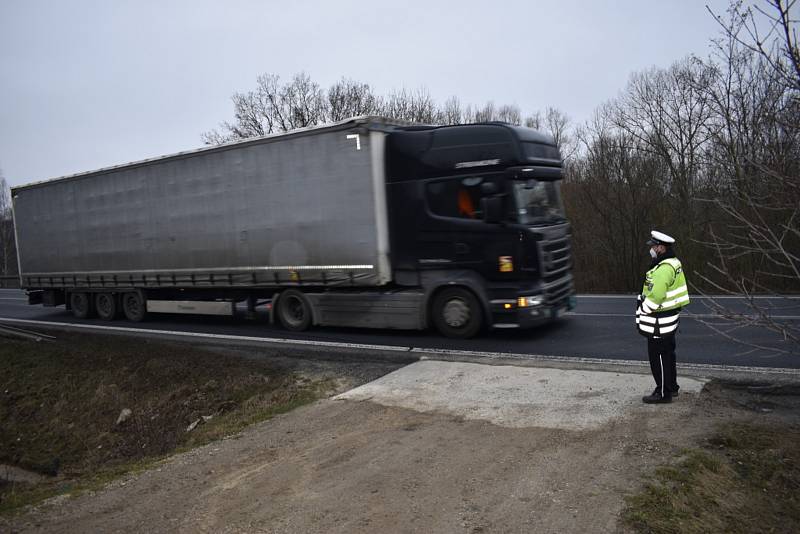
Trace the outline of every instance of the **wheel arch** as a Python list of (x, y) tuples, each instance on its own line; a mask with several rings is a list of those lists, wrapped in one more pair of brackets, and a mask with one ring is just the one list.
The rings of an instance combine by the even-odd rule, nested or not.
[(450, 279), (439, 279), (425, 285), (426, 293), (425, 303), (423, 307), (424, 315), (422, 323), (429, 328), (433, 326), (431, 319), (432, 315), (432, 308), (437, 295), (443, 291), (450, 288), (461, 288), (472, 292), (481, 306), (483, 327), (488, 327), (491, 323), (491, 310), (489, 304), (488, 296), (482, 279), (477, 275), (463, 276), (453, 280), (452, 273)]

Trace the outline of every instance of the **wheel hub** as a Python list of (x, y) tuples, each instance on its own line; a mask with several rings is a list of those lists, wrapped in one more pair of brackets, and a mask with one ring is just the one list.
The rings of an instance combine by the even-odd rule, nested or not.
[(126, 299), (126, 306), (129, 311), (134, 314), (138, 314), (139, 310), (139, 304), (138, 299), (134, 296), (128, 296)]
[(296, 324), (301, 322), (304, 318), (304, 311), (302, 302), (295, 297), (290, 297), (287, 303), (287, 311), (288, 319), (292, 322)]
[(110, 297), (106, 295), (101, 295), (98, 299), (98, 307), (100, 311), (106, 314), (110, 313), (112, 306), (112, 302)]
[(470, 309), (466, 302), (459, 298), (455, 298), (446, 303), (443, 309), (443, 318), (448, 326), (456, 328), (461, 327), (467, 324), (470, 318)]

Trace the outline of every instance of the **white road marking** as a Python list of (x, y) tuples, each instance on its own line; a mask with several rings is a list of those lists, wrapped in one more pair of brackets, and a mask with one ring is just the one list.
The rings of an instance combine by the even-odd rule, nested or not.
[[(449, 357), (454, 358), (475, 357), (496, 360), (542, 361), (568, 363), (579, 363), (641, 367), (649, 367), (649, 363), (643, 361), (530, 354), (456, 350), (400, 346), (350, 343), (325, 341), (246, 336), (137, 328), (54, 322), (0, 317), (0, 322), (5, 322), (62, 327), (87, 330), (110, 331), (167, 335), (180, 337), (216, 339), (222, 340), (259, 342), (273, 344), (309, 346), (335, 348), (376, 350), (420, 354), (422, 359), (437, 359), (436, 357)], [(679, 368), (691, 369), (699, 371), (707, 370), (749, 373), (764, 373), (800, 376), (800, 369), (705, 364), (679, 363)]]
[[(727, 299), (748, 300), (751, 298), (755, 300), (800, 300), (800, 296), (772, 295), (747, 297), (726, 295), (722, 296), (690, 294), (690, 300), (716, 300)], [(630, 299), (635, 300), (638, 294), (616, 295), (600, 295), (578, 294), (575, 296), (579, 299), (590, 299), (594, 298), (613, 299)]]
[[(576, 316), (599, 317), (614, 317), (633, 318), (635, 317), (633, 313), (628, 314), (600, 313), (590, 313), (570, 312), (566, 312), (564, 316)], [(684, 313), (679, 317), (682, 319), (720, 319), (725, 317), (721, 315), (709, 314), (696, 314)], [(800, 316), (793, 315), (787, 316), (779, 315), (770, 316), (771, 319), (792, 320), (800, 320)], [(751, 319), (755, 317), (745, 315), (744, 317)]]
[(96, 325), (88, 324), (54, 322), (0, 317), (0, 322), (6, 322), (28, 324), (34, 324), (44, 326), (55, 326), (88, 330), (111, 331), (134, 333), (140, 333), (159, 334), (176, 336), (241, 341), (256, 341), (280, 344), (315, 345), (336, 348), (348, 348), (369, 349), (408, 352), (410, 348), (404, 347), (337, 342), (322, 342), (310, 340), (300, 340), (280, 338), (271, 338), (247, 336), (177, 331)]

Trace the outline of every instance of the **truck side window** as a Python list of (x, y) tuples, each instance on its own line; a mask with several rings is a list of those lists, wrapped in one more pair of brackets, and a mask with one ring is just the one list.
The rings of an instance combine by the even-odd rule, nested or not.
[(433, 214), (445, 217), (472, 219), (482, 219), (482, 213), (480, 207), (481, 192), (480, 185), (484, 180), (479, 177), (469, 177), (465, 178), (455, 178), (427, 183), (426, 194), (429, 209)]

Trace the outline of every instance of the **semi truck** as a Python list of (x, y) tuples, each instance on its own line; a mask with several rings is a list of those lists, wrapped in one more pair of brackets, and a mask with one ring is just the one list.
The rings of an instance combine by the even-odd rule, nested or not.
[(252, 313), (260, 303), (268, 306), (270, 320), (293, 332), (321, 326), (423, 329), (433, 327), (446, 337), (469, 338), (488, 328), (526, 328), (552, 321), (574, 306), (570, 232), (560, 195), (562, 160), (552, 137), (534, 130), (501, 122), (442, 126), (417, 125), (376, 117), (358, 117), (335, 123), (248, 139), (24, 185), (11, 189), (21, 285), (30, 303), (65, 307), (77, 318), (144, 320), (153, 312), (233, 315), (244, 302)]

